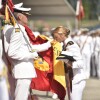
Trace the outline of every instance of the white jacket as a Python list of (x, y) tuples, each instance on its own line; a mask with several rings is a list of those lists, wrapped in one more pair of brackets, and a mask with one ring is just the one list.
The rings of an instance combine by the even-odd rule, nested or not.
[[(80, 49), (78, 45), (70, 37), (65, 40), (64, 43), (66, 45), (69, 41), (72, 41), (73, 43), (72, 45), (68, 45), (68, 46), (66, 46), (66, 51), (62, 51), (63, 52), (63, 54), (66, 54), (67, 52), (71, 52), (72, 55), (71, 56), (73, 56), (76, 61), (74, 61), (72, 67), (73, 68), (73, 74), (74, 74), (73, 81), (72, 81), (72, 84), (75, 84), (81, 81), (82, 80), (86, 79), (85, 73), (84, 74), (83, 67), (84, 67), (84, 64), (83, 64), (83, 59), (82, 59), (81, 53), (80, 53)], [(66, 52), (66, 51), (68, 51)]]
[[(23, 35), (21, 31), (17, 32), (16, 29), (17, 28), (19, 27), (17, 25), (14, 27), (10, 25), (5, 25), (3, 32), (4, 36), (4, 43), (5, 51), (7, 55), (8, 56), (12, 66), (12, 71), (15, 78), (33, 78), (37, 76), (36, 73), (33, 63), (34, 53), (32, 53), (29, 51), (29, 47), (24, 37), (25, 35), (26, 39), (28, 40), (29, 44), (30, 42), (24, 27), (21, 25), (19, 25), (24, 34), (24, 36)], [(48, 49), (51, 45), (50, 42), (49, 42), (42, 44), (42, 48), (41, 45), (40, 45), (35, 46), (35, 49), (33, 45), (32, 48), (37, 50), (37, 52), (43, 51)]]

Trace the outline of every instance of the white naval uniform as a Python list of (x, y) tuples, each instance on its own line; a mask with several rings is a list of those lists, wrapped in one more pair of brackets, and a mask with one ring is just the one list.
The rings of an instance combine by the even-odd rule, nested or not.
[[(83, 62), (84, 62), (85, 66), (84, 66), (84, 69), (87, 79), (90, 78), (90, 59), (91, 59), (91, 54), (92, 54), (92, 47), (91, 47), (92, 37), (91, 36), (83, 35), (80, 36), (79, 43), (80, 43), (80, 49), (81, 49), (82, 57), (83, 57)], [(87, 38), (88, 37), (88, 38)], [(86, 42), (86, 43), (85, 42)], [(85, 44), (84, 44), (85, 43)]]
[[(4, 45), (5, 51), (7, 55), (8, 56), (12, 66), (12, 72), (15, 79), (17, 79), (16, 85), (15, 96), (15, 100), (27, 100), (29, 91), (30, 83), (31, 83), (31, 79), (36, 77), (37, 76), (36, 73), (33, 63), (34, 54), (36, 57), (36, 52), (35, 54), (30, 52), (29, 49), (29, 47), (24, 37), (25, 36), (29, 43), (30, 43), (29, 39), (25, 30), (25, 29), (26, 28), (21, 25), (19, 25), (24, 34), (23, 35), (21, 31), (17, 32), (16, 29), (17, 27), (18, 29), (18, 25), (17, 25), (14, 27), (10, 25), (5, 25), (3, 32), (4, 36)], [(43, 51), (48, 49), (51, 45), (50, 42), (49, 42), (42, 44), (42, 48), (41, 45), (33, 46), (32, 47), (32, 48), (37, 50), (37, 52)]]
[(76, 43), (69, 37), (70, 38), (68, 38), (64, 41), (64, 45), (65, 45), (70, 41), (72, 41), (74, 44), (66, 46), (66, 50), (65, 52), (64, 50), (63, 52), (62, 50), (63, 54), (67, 54), (66, 53), (67, 50), (68, 52), (72, 52), (71, 53), (74, 58), (75, 59), (77, 60), (75, 61), (74, 61), (72, 66), (73, 70), (73, 74), (72, 87), (72, 93), (70, 93), (71, 97), (71, 100), (82, 100), (82, 94), (85, 87), (85, 82), (86, 84), (85, 80), (86, 78), (83, 68), (84, 66), (82, 57), (80, 51), (80, 49)]
[[(9, 100), (9, 96), (7, 84), (6, 79), (4, 76), (0, 76), (0, 100)], [(4, 64), (1, 58), (2, 54), (2, 42), (0, 38), (0, 75), (2, 73), (4, 68)]]
[(91, 75), (94, 77), (98, 77), (100, 80), (100, 60), (99, 62), (100, 58), (100, 37), (99, 36), (93, 37), (93, 42), (92, 40), (93, 48), (92, 58), (93, 57), (91, 60), (92, 60), (91, 63), (92, 61), (91, 68)]
[(97, 36), (97, 46), (96, 51), (98, 52), (97, 57), (97, 76), (100, 80), (100, 36)]
[(96, 61), (97, 63), (96, 59), (97, 57), (95, 56), (99, 53), (95, 52), (95, 48), (97, 44), (96, 43), (96, 36), (91, 38), (93, 39), (92, 40), (91, 44), (92, 50), (91, 58), (90, 62), (91, 60), (90, 67), (90, 71), (91, 77), (97, 77), (97, 66)]

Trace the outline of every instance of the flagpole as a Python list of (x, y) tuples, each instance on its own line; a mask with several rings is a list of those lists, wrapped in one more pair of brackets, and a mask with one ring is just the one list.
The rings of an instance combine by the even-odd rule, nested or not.
[(79, 29), (79, 22), (77, 18), (75, 18), (75, 29)]

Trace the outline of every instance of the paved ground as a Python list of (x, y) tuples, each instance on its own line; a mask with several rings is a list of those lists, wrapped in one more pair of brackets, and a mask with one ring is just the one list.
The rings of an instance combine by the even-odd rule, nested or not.
[[(81, 100), (100, 100), (100, 80), (91, 78), (92, 79), (87, 80), (86, 88), (85, 89), (83, 95), (83, 99)], [(51, 98), (52, 94), (53, 93), (48, 92), (50, 93), (38, 91), (34, 91), (34, 93), (36, 96), (36, 100), (54, 100)], [(64, 100), (69, 100), (67, 98), (67, 94), (66, 96), (66, 99)], [(55, 99), (58, 100), (60, 99)]]
[(100, 78), (99, 80), (97, 79), (89, 79), (88, 81), (87, 79), (87, 84), (85, 89), (84, 92), (83, 96), (83, 100), (100, 100)]

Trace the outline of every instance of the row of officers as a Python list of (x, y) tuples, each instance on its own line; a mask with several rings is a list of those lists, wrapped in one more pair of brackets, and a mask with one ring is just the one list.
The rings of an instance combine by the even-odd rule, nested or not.
[(100, 60), (99, 62), (100, 58), (100, 29), (96, 29), (96, 30), (89, 31), (89, 29), (85, 28), (83, 29), (81, 29), (76, 32), (73, 34), (72, 33), (72, 37), (77, 44), (79, 45), (83, 59), (85, 65), (84, 70), (86, 74), (87, 79), (91, 78), (89, 77), (94, 77), (100, 79)]

